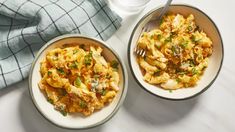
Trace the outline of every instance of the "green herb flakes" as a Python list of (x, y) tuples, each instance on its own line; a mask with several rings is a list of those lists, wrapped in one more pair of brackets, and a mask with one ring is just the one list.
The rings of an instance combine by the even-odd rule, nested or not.
[(60, 74), (64, 75), (65, 73), (63, 69), (61, 68), (57, 68), (57, 70)]
[(78, 52), (78, 50), (76, 48), (73, 52), (73, 54), (79, 53)]
[(188, 42), (186, 41), (185, 41), (180, 44), (183, 48), (186, 48), (188, 46)]
[(188, 30), (189, 32), (193, 30), (192, 26), (188, 26)]
[(63, 116), (67, 116), (67, 112), (63, 110), (60, 111), (60, 112)]
[(197, 38), (193, 35), (191, 38), (192, 42), (196, 43), (200, 41), (202, 39), (195, 39)]
[(172, 35), (170, 35), (170, 36), (166, 38), (164, 42), (166, 43), (171, 42), (172, 42)]
[(177, 82), (178, 83), (182, 81), (178, 78), (175, 79)]
[(84, 62), (86, 66), (91, 65), (92, 59), (92, 52), (90, 51), (84, 58)]
[(77, 77), (74, 83), (74, 84), (76, 87), (80, 87), (82, 82), (81, 81), (80, 77)]
[(154, 76), (159, 76), (160, 74), (160, 70), (158, 69), (154, 72)]
[(180, 53), (180, 47), (176, 45), (173, 45), (171, 48), (172, 51), (174, 55), (179, 55)]
[(198, 74), (198, 70), (197, 72), (196, 68), (192, 68), (192, 73), (193, 75)]
[(85, 108), (87, 105), (85, 101), (81, 100), (79, 103), (79, 105), (81, 108)]
[(102, 89), (99, 93), (103, 96), (107, 93), (106, 89)]
[(102, 94), (103, 97), (107, 92), (105, 89), (103, 89)]
[(171, 49), (174, 54), (176, 51), (176, 47), (174, 46), (173, 45)]
[(115, 60), (114, 60), (110, 62), (110, 66), (113, 68), (118, 69), (118, 67), (119, 63)]
[(47, 72), (48, 76), (52, 74), (52, 73), (53, 72), (49, 71)]
[(78, 63), (79, 62), (75, 61), (68, 67), (73, 68), (75, 68), (73, 69), (78, 68)]
[(52, 104), (54, 104), (54, 101), (52, 99), (48, 98), (47, 101)]
[(162, 36), (161, 34), (158, 34), (157, 37), (158, 40), (161, 40)]

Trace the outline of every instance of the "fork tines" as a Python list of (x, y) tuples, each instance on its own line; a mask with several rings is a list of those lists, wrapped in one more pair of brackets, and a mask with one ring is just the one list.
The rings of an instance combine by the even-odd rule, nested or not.
[(137, 46), (134, 50), (136, 54), (142, 57), (144, 57), (146, 52), (144, 49), (138, 47)]

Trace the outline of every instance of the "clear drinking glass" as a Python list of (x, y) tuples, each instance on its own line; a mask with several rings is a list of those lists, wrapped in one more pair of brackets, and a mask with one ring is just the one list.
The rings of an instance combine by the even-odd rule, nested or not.
[(150, 0), (108, 0), (108, 1), (112, 8), (117, 8), (114, 10), (120, 10), (127, 13), (138, 13), (144, 9), (147, 4)]

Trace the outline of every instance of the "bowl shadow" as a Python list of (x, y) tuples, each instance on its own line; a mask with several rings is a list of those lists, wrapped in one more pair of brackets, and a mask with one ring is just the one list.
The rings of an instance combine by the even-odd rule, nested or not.
[(29, 78), (24, 79), (26, 80), (22, 80), (22, 81), (12, 85), (8, 86), (4, 88), (0, 89), (0, 98), (14, 90), (19, 90), (21, 88), (26, 86), (27, 85), (27, 81), (25, 81)]
[[(78, 131), (78, 130), (73, 130), (61, 128), (52, 124), (52, 123), (47, 120), (41, 115), (40, 114), (35, 107), (31, 99), (28, 89), (26, 89), (24, 90), (19, 102), (19, 114), (18, 114), (22, 124), (23, 129), (24, 127), (25, 132), (41, 131), (46, 132), (67, 132)], [(102, 131), (102, 125), (97, 127), (84, 130), (80, 130), (79, 131), (84, 132), (97, 132)]]
[(177, 101), (172, 101), (163, 99), (150, 94), (138, 86), (138, 85), (134, 80), (131, 74), (129, 72), (129, 86), (125, 102), (124, 103), (124, 108), (127, 112), (128, 114), (141, 121), (142, 122), (150, 124), (156, 126), (154, 125), (162, 126), (166, 125), (170, 125), (175, 122), (179, 121), (186, 117), (192, 112), (194, 107), (198, 104), (199, 96), (187, 100)]

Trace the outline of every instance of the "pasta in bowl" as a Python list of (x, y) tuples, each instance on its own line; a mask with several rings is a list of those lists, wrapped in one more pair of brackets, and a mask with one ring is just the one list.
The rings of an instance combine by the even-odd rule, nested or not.
[(39, 84), (40, 89), (44, 92), (47, 97), (48, 101), (54, 105), (56, 109), (64, 115), (68, 113), (74, 113), (79, 112), (86, 116), (90, 115), (96, 110), (102, 109), (107, 103), (111, 103), (113, 99), (116, 95), (119, 90), (119, 73), (116, 71), (118, 67), (118, 62), (114, 60), (111, 62), (107, 62), (101, 54), (102, 52), (102, 48), (98, 46), (97, 48), (90, 46), (86, 49), (85, 45), (80, 46), (82, 47), (77, 46), (61, 48), (57, 48), (52, 50), (48, 52), (46, 56), (41, 63), (40, 70), (42, 78)]
[(212, 41), (203, 31), (199, 31), (199, 29), (194, 21), (194, 16), (191, 14), (185, 18), (179, 14), (169, 14), (163, 17), (162, 22), (159, 29), (155, 29), (149, 32), (144, 32), (138, 41), (138, 46), (146, 50), (146, 56), (138, 56), (137, 60), (144, 74), (144, 80), (151, 84), (160, 84), (160, 87), (164, 89), (172, 90), (189, 87), (193, 88), (200, 79), (204, 71), (208, 65), (209, 57), (212, 53)]
[[(211, 86), (219, 74), (223, 60), (223, 43), (218, 29), (213, 21), (203, 12), (197, 8), (189, 5), (175, 4), (176, 5), (171, 5), (166, 16), (162, 20), (160, 26), (149, 32), (145, 32), (141, 34), (143, 28), (148, 21), (158, 16), (162, 7), (154, 9), (141, 18), (139, 22), (136, 25), (131, 35), (128, 47), (128, 59), (131, 71), (138, 84), (146, 91), (161, 98), (172, 100), (182, 100), (194, 97), (202, 93)], [(144, 57), (136, 55), (135, 48), (137, 45), (146, 51)]]
[(106, 122), (117, 112), (125, 97), (127, 89), (127, 76), (125, 67), (117, 54), (102, 41), (96, 39), (74, 34), (66, 35), (60, 36), (50, 41), (41, 48), (32, 65), (29, 80), (29, 88), (32, 99), (38, 111), (47, 119), (54, 124), (60, 127), (72, 129), (83, 129), (97, 126)]

